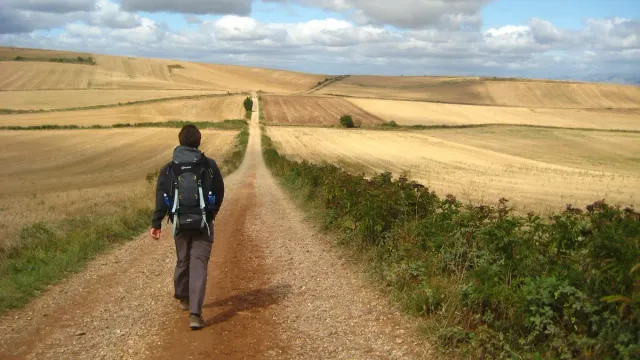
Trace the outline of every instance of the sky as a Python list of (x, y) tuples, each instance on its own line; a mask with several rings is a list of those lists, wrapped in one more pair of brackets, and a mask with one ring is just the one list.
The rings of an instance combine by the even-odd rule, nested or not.
[(640, 83), (640, 1), (636, 0), (252, 0), (0, 0), (0, 45), (68, 50), (118, 55), (189, 60), (214, 63), (235, 64), (292, 70), (319, 74), (450, 75), (502, 76)]

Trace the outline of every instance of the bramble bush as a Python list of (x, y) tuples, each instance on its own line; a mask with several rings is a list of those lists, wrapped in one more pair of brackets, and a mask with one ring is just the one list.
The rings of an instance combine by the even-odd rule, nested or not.
[(321, 208), (325, 226), (340, 233), (345, 244), (371, 256), (372, 270), (387, 286), (408, 312), (433, 319), (433, 331), (428, 332), (443, 351), (456, 352), (471, 358), (640, 359), (640, 214), (632, 208), (623, 209), (598, 201), (583, 210), (568, 206), (564, 212), (547, 218), (534, 214), (516, 215), (504, 198), (495, 206), (465, 204), (451, 195), (441, 198), (427, 188), (405, 178), (393, 179), (390, 173), (383, 173), (369, 179), (348, 173), (333, 165), (315, 165), (308, 162), (294, 162), (278, 154), (268, 137), (263, 137), (265, 160), (274, 174), (287, 186)]
[(253, 101), (251, 97), (248, 97), (244, 99), (243, 105), (244, 107), (247, 112), (251, 112), (253, 108)]
[(353, 119), (351, 115), (342, 115), (340, 119), (340, 124), (342, 127), (349, 128), (354, 128), (355, 126)]

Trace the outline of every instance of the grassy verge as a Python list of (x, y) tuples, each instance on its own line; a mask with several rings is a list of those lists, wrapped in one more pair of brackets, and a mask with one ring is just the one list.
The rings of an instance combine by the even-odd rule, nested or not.
[(224, 176), (231, 173), (237, 169), (243, 161), (246, 151), (248, 143), (249, 135), (249, 131), (246, 125), (238, 134), (236, 138), (236, 148), (232, 154), (223, 160), (221, 167), (221, 171)]
[(326, 229), (335, 232), (341, 243), (363, 262), (405, 312), (426, 319), (423, 331), (445, 356), (479, 359), (640, 358), (640, 214), (631, 209), (620, 209), (598, 201), (583, 210), (569, 206), (565, 212), (545, 219), (535, 214), (515, 215), (504, 198), (498, 207), (465, 205), (452, 195), (441, 198), (427, 188), (403, 178), (394, 180), (388, 172), (367, 179), (347, 172), (335, 166), (290, 161), (275, 151), (268, 137), (263, 137), (264, 157), (273, 174), (309, 208), (319, 215)]
[(259, 121), (260, 123), (264, 123), (265, 119), (263, 108), (263, 103), (262, 96), (259, 95), (258, 97), (259, 113)]
[(4, 250), (0, 249), (0, 315), (10, 309), (22, 306), (48, 286), (84, 268), (88, 262), (101, 252), (113, 245), (135, 237), (148, 227), (152, 209), (153, 192), (150, 190), (146, 197), (141, 195), (133, 198), (130, 202), (123, 203), (119, 213), (96, 216), (90, 215), (65, 219), (50, 223), (37, 223), (23, 227), (20, 232), (21, 246)]
[(614, 132), (635, 133), (639, 133), (640, 130), (620, 129), (606, 129), (590, 128), (568, 127), (562, 127), (527, 124), (502, 124), (504, 123), (497, 124), (493, 123), (481, 124), (471, 124), (449, 125), (440, 124), (432, 125), (398, 125), (395, 121), (392, 121), (371, 127), (371, 129), (386, 130), (418, 130), (441, 129), (457, 129), (476, 128), (499, 127), (521, 127), (525, 128), (548, 129), (576, 130), (583, 131), (603, 131)]
[(137, 128), (144, 127), (158, 127), (181, 128), (185, 125), (190, 124), (196, 125), (200, 129), (209, 129), (232, 130), (242, 129), (247, 127), (247, 120), (233, 119), (231, 120), (225, 120), (221, 122), (192, 121), (178, 121), (160, 122), (138, 123), (131, 124), (127, 123), (115, 124), (111, 128), (129, 128), (133, 127)]
[[(377, 125), (364, 125), (360, 127), (353, 128), (353, 130), (361, 129), (366, 130), (393, 131), (410, 131), (421, 130), (444, 129), (461, 129), (480, 128), (503, 127), (517, 127), (539, 129), (566, 130), (601, 132), (636, 133), (640, 133), (640, 130), (622, 129), (609, 129), (589, 128), (567, 127), (561, 127), (540, 125), (518, 124), (497, 124), (493, 123), (481, 124), (439, 125), (400, 125), (394, 122), (389, 122)], [(325, 128), (346, 129), (336, 121), (336, 124), (326, 125), (300, 124), (289, 124), (267, 123), (268, 126), (275, 127), (288, 127)]]
[[(149, 187), (145, 193), (134, 194), (129, 201), (123, 202), (117, 213), (97, 214), (68, 218), (48, 223), (40, 222), (25, 226), (20, 229), (20, 245), (5, 249), (0, 248), (0, 315), (11, 309), (23, 306), (49, 286), (81, 270), (97, 255), (115, 245), (134, 238), (148, 228), (153, 208), (154, 190), (153, 186), (158, 171), (146, 175)], [(222, 161), (221, 170), (225, 176), (236, 170), (243, 160), (247, 147), (249, 135), (246, 121), (240, 120), (244, 125), (237, 137), (236, 150)]]
[(247, 121), (240, 119), (231, 119), (220, 122), (194, 121), (181, 121), (177, 120), (165, 122), (126, 123), (119, 123), (112, 125), (91, 125), (87, 126), (73, 125), (60, 125), (50, 124), (26, 126), (0, 126), (0, 130), (67, 130), (96, 129), (131, 128), (146, 128), (150, 127), (173, 128), (180, 128), (187, 124), (193, 124), (202, 129), (238, 130), (245, 128), (247, 125)]
[(245, 94), (247, 93), (229, 93), (225, 94), (211, 94), (191, 95), (172, 97), (160, 98), (145, 100), (131, 101), (124, 103), (96, 105), (91, 106), (67, 108), (51, 109), (44, 110), (44, 109), (33, 110), (15, 109), (8, 109), (0, 108), (0, 114), (25, 114), (38, 113), (61, 112), (72, 111), (91, 110), (116, 107), (148, 104), (179, 100), (195, 100), (218, 97), (222, 97)]

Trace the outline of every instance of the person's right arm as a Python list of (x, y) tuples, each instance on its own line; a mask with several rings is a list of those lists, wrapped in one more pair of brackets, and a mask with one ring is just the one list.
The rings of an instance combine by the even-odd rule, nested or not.
[(213, 177), (213, 186), (212, 191), (215, 196), (215, 202), (214, 207), (212, 210), (212, 216), (214, 221), (221, 207), (224, 199), (225, 192), (224, 181), (218, 166), (216, 162), (212, 159), (210, 159), (210, 166), (212, 171)]
[[(167, 165), (161, 169), (157, 180), (156, 189), (156, 194), (155, 209), (152, 220), (152, 229), (161, 229), (162, 221), (167, 214), (169, 209), (164, 199), (164, 194), (170, 195), (171, 180), (169, 174), (167, 174)], [(174, 201), (171, 198), (170, 201)]]

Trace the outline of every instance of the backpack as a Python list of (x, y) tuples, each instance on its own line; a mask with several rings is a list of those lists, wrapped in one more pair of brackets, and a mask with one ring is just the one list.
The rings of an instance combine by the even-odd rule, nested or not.
[(173, 174), (172, 194), (169, 195), (173, 198), (172, 207), (165, 193), (165, 201), (169, 207), (169, 216), (173, 218), (174, 237), (179, 230), (190, 231), (202, 231), (207, 230), (207, 235), (212, 234), (206, 216), (207, 209), (211, 209), (215, 202), (215, 197), (212, 193), (213, 183), (213, 173), (208, 160), (203, 153), (191, 148), (179, 147), (174, 151), (174, 157), (168, 168)]

